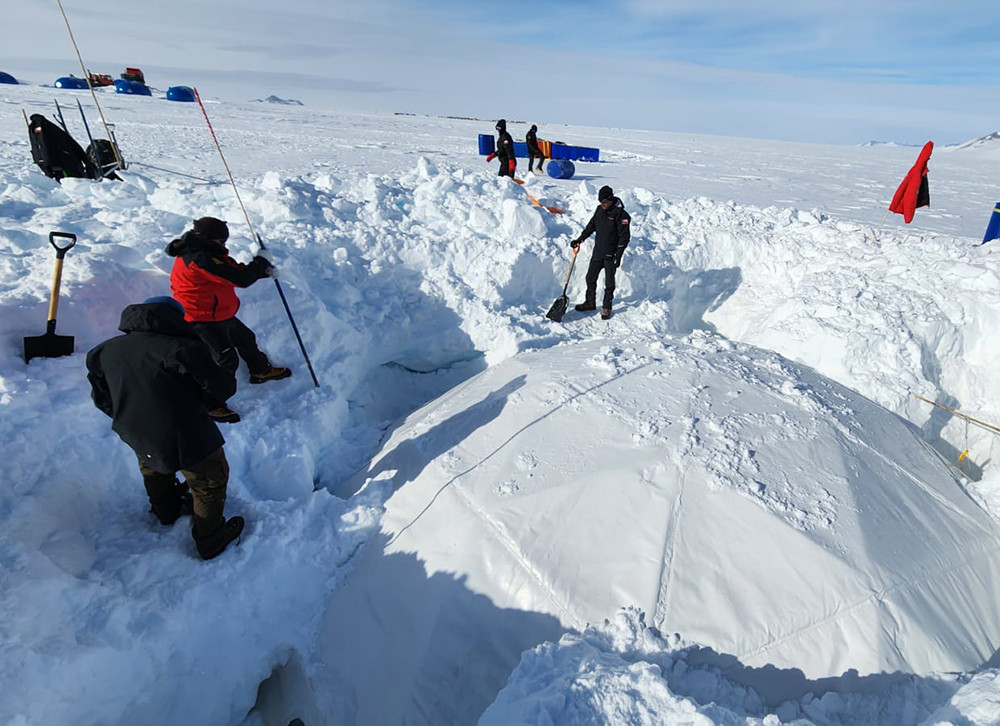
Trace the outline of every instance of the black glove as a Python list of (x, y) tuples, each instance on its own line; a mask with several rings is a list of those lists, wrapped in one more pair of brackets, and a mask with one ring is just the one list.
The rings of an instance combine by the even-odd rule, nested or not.
[(258, 255), (253, 258), (251, 265), (256, 269), (257, 279), (259, 279), (270, 276), (275, 269), (267, 258)]
[(615, 259), (615, 268), (616, 270), (620, 268), (623, 256), (624, 250), (617, 252)]
[(570, 245), (574, 250), (578, 249), (580, 245), (580, 241), (579, 238), (574, 238), (576, 239), (571, 240)]

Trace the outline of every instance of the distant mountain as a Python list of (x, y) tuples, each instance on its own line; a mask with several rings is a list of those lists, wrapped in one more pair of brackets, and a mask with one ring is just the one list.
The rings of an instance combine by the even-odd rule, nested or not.
[(969, 141), (959, 145), (957, 149), (963, 149), (981, 147), (985, 146), (991, 148), (1000, 148), (1000, 130), (989, 134)]
[(269, 103), (285, 105), (293, 105), (304, 106), (303, 102), (295, 99), (284, 99), (275, 95), (271, 95), (263, 99), (254, 99), (254, 102)]
[(879, 147), (883, 146), (900, 147), (916, 147), (923, 146), (920, 144), (909, 144), (903, 143), (871, 140), (858, 145), (861, 147)]

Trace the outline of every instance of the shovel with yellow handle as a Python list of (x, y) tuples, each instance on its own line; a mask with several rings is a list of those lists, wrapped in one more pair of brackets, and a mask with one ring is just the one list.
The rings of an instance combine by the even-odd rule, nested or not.
[[(50, 232), (49, 241), (56, 251), (56, 261), (49, 306), (46, 332), (40, 336), (24, 337), (24, 357), (26, 363), (36, 357), (58, 357), (70, 355), (74, 352), (74, 336), (59, 335), (55, 333), (59, 293), (63, 263), (66, 252), (76, 244), (76, 234), (61, 232)], [(69, 239), (68, 243), (62, 246), (56, 242), (56, 238)]]

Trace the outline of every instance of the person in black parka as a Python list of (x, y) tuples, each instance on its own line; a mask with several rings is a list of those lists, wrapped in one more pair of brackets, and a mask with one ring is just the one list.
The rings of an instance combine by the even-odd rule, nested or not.
[[(215, 363), (211, 351), (184, 320), (184, 308), (170, 297), (158, 297), (124, 308), (119, 328), (125, 333), (95, 346), (87, 355), (86, 362), (94, 405), (112, 419), (112, 428), (136, 454), (152, 512), (163, 525), (172, 525), (184, 512), (186, 500), (193, 506), (193, 536), (200, 556), (206, 560), (218, 555), (242, 532), (244, 521), (241, 517), (224, 518), (229, 468), (223, 449), (224, 440), (216, 424), (208, 415), (207, 402), (231, 397), (237, 388), (233, 373)], [(186, 486), (175, 480), (175, 473), (181, 470), (186, 480)]]
[(514, 178), (516, 166), (516, 159), (514, 151), (514, 143), (511, 135), (507, 132), (505, 119), (499, 119), (495, 127), (498, 136), (496, 144), (496, 151), (488, 156), (486, 160), (491, 161), (495, 158), (499, 158), (500, 163), (499, 176), (507, 176)]
[(586, 290), (584, 302), (575, 306), (576, 311), (592, 311), (596, 309), (596, 285), (599, 274), (603, 270), (605, 274), (605, 288), (601, 318), (605, 320), (611, 318), (616, 272), (621, 264), (624, 252), (630, 241), (630, 216), (619, 199), (615, 197), (611, 186), (603, 186), (598, 193), (599, 205), (589, 222), (577, 238), (571, 241), (571, 246), (575, 251), (583, 240), (596, 233), (594, 248), (586, 276)]
[(537, 125), (533, 124), (525, 136), (526, 146), (529, 160), (528, 173), (532, 172), (532, 168), (535, 158), (539, 159), (537, 168), (538, 172), (542, 172), (545, 157), (538, 144), (537, 135)]

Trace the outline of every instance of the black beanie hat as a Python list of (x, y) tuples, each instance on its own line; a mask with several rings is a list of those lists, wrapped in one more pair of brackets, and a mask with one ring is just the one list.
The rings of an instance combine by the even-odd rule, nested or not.
[(507, 128), (506, 127), (506, 123), (505, 119), (501, 119), (497, 121), (496, 126), (495, 128), (499, 130)]
[(209, 240), (216, 240), (224, 242), (229, 238), (229, 231), (226, 221), (211, 217), (204, 217), (194, 221), (193, 226), (194, 231), (200, 236)]
[(613, 189), (609, 186), (605, 185), (599, 190), (598, 195), (599, 203), (609, 199), (613, 198)]

